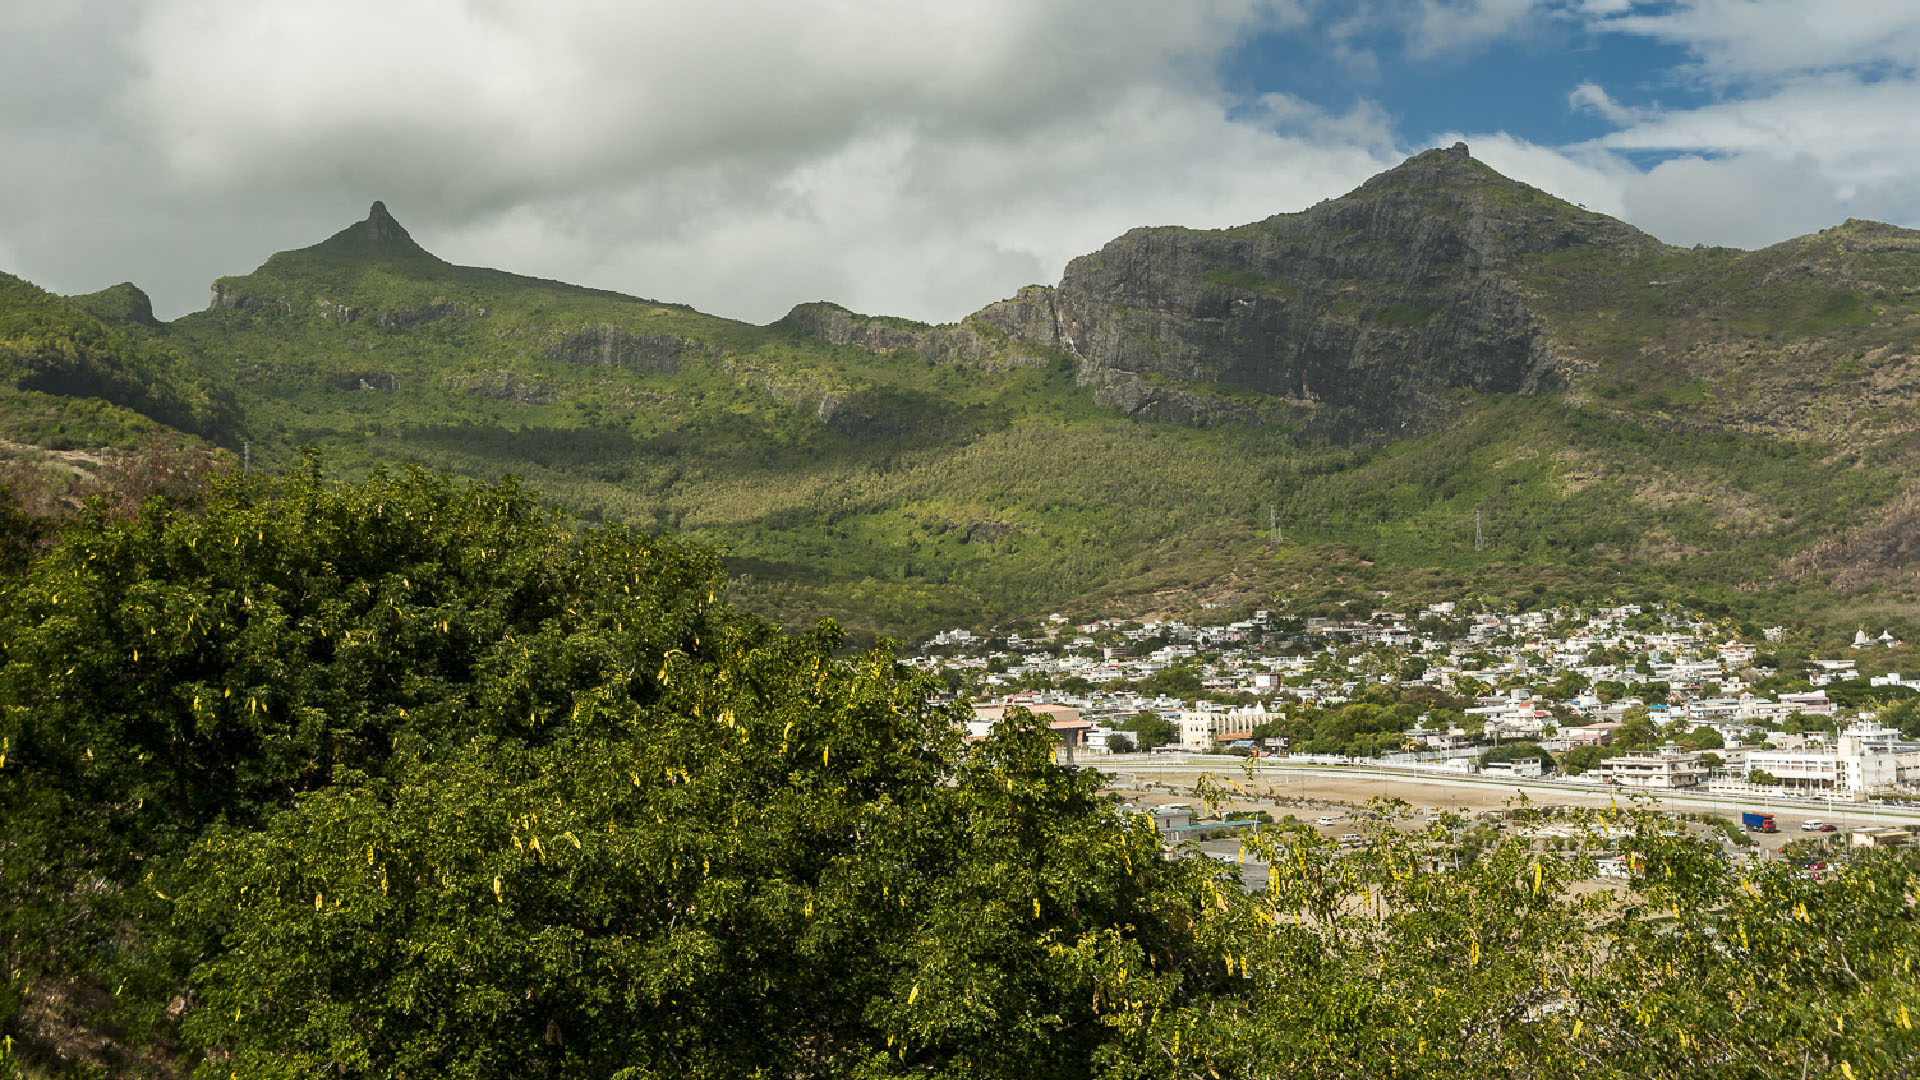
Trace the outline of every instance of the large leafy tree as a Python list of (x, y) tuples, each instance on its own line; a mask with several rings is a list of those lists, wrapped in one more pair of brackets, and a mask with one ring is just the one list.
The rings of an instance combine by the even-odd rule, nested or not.
[(124, 1018), (171, 1026), (222, 1075), (525, 1076), (823, 1074), (960, 1062), (997, 1074), (1075, 1075), (1100, 1035), (1087, 983), (1060, 950), (1119, 932), (1179, 959), (1192, 951), (1202, 866), (1164, 862), (1150, 827), (1121, 824), (1092, 774), (1057, 769), (1046, 729), (1019, 717), (986, 745), (964, 752), (955, 718), (928, 705), (936, 686), (882, 652), (845, 656), (836, 629), (789, 636), (716, 602), (723, 581), (712, 553), (611, 527), (579, 528), (510, 485), (468, 487), (414, 471), (331, 485), (313, 464), (286, 479), (226, 477), (194, 514), (156, 502), (131, 519), (89, 515), (10, 587), (0, 635), (6, 900), (0, 940), (16, 982), (85, 972), (115, 983)]
[(230, 476), (217, 481), (203, 508), (157, 499), (130, 515), (98, 503), (6, 588), (0, 622), (0, 813), (9, 823), (0, 870), (0, 948), (16, 983), (46, 973), (101, 970), (127, 950), (126, 926), (151, 924), (158, 912), (151, 890), (136, 887), (215, 822), (246, 826), (331, 784), (336, 768), (382, 775), (396, 762), (484, 735), (540, 745), (564, 725), (618, 722), (604, 701), (640, 693), (669, 650), (697, 651), (735, 618), (714, 603), (721, 575), (710, 553), (610, 530), (579, 530), (513, 486), (465, 487), (420, 473), (378, 475), (359, 485), (330, 486), (313, 463), (287, 479)]

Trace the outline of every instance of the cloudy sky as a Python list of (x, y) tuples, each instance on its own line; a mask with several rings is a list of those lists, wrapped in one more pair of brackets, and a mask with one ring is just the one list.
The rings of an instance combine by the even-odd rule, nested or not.
[(0, 6), (0, 267), (63, 293), (134, 279), (169, 317), (203, 306), (212, 277), (248, 271), (273, 251), (317, 242), (382, 199), (423, 244), (447, 258), (695, 304), (720, 314), (766, 322), (801, 300), (834, 299), (858, 310), (950, 321), (1029, 282), (1055, 280), (1066, 260), (1137, 224), (1238, 224), (1337, 195), (1412, 152), (1464, 138), (1493, 167), (1678, 242), (1759, 246), (1856, 216), (1920, 226), (1920, 4), (1908, 0), (411, 0), (66, 0)]

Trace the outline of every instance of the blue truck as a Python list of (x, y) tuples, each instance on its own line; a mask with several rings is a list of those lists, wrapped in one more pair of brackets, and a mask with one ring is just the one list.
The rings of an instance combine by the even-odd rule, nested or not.
[(1741, 823), (1749, 832), (1774, 833), (1778, 831), (1772, 814), (1749, 812), (1741, 812)]

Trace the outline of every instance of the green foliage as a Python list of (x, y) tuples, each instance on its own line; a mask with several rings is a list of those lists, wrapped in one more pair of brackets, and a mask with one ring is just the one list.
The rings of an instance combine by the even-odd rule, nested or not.
[[(0, 382), (10, 393), (0, 395), (0, 431), (34, 441), (49, 435), (67, 435), (66, 431), (42, 432), (29, 422), (36, 410), (75, 408), (76, 435), (86, 434), (83, 443), (122, 442), (154, 430), (124, 416), (126, 411), (176, 429), (211, 438), (223, 437), (238, 423), (238, 409), (230, 388), (209, 376), (198, 358), (176, 346), (157, 330), (130, 320), (103, 321), (84, 302), (52, 296), (17, 278), (0, 273)], [(120, 407), (122, 414), (112, 425), (102, 425), (101, 402)], [(97, 398), (90, 407), (80, 403)]]
[(0, 1080), (28, 1080), (21, 1069), (19, 1061), (14, 1052), (13, 1041), (10, 1036), (0, 1037)]
[(1591, 745), (1573, 747), (1563, 758), (1563, 769), (1569, 775), (1579, 775), (1594, 769), (1601, 762), (1621, 752), (1616, 748)]
[(1696, 728), (1680, 737), (1679, 742), (1685, 748), (1698, 751), (1708, 751), (1724, 749), (1726, 745), (1724, 737), (1715, 729), (1703, 726)]
[(1137, 682), (1136, 688), (1140, 693), (1159, 696), (1190, 697), (1200, 692), (1203, 683), (1199, 672), (1192, 664), (1173, 663)]
[(225, 946), (193, 972), (201, 1004), (185, 1029), (194, 1044), (239, 1046), (238, 1065), (251, 1075), (302, 1076), (342, 1064), (355, 1076), (610, 1076), (625, 1068), (688, 1077), (849, 1070), (887, 1054), (903, 1070), (965, 1062), (986, 1075), (1075, 1075), (1103, 1038), (1072, 953), (1121, 941), (1193, 956), (1192, 901), (1175, 899), (1201, 868), (1165, 864), (1149, 829), (1120, 829), (1094, 790), (1098, 777), (1054, 769), (1045, 730), (1019, 721), (963, 759), (948, 720), (915, 705), (923, 690), (881, 656), (860, 657), (821, 687), (822, 666), (839, 666), (812, 641), (789, 640), (705, 669), (688, 664), (680, 700), (660, 704), (644, 738), (568, 739), (542, 751), (475, 743), (439, 761), (410, 763), (379, 784), (347, 778), (249, 834), (210, 833), (183, 866), (174, 926), (195, 936), (220, 929)]
[[(1628, 810), (1576, 816), (1576, 858), (1543, 856), (1522, 837), (1480, 832), (1449, 841), (1443, 825), (1413, 839), (1395, 829), (1401, 816), (1390, 808), (1360, 850), (1345, 854), (1310, 830), (1266, 831), (1246, 845), (1270, 860), (1269, 890), (1252, 898), (1258, 918), (1239, 937), (1247, 979), (1234, 991), (1178, 1011), (1116, 1018), (1133, 1061), (1164, 1059), (1165, 1064), (1133, 1075), (1261, 1075), (1272, 1061), (1286, 1061), (1288, 1075), (1421, 1077), (1684, 1075), (1880, 1074), (1893, 1075), (1920, 1046), (1908, 1018), (1916, 1007), (1905, 950), (1914, 933), (1904, 894), (1920, 864), (1913, 856), (1868, 858), (1815, 882), (1780, 862), (1743, 876), (1728, 869), (1710, 843), (1661, 835), (1662, 819)], [(1636, 870), (1631, 887), (1619, 895), (1572, 892), (1569, 886), (1592, 872), (1601, 828), (1627, 831), (1622, 853)], [(1543, 819), (1522, 808), (1518, 823), (1523, 829)]]
[(1143, 750), (1178, 742), (1178, 732), (1173, 723), (1155, 712), (1142, 710), (1134, 716), (1115, 725), (1120, 730), (1135, 733), (1138, 748)]
[(1920, 701), (1920, 692), (1911, 687), (1903, 686), (1872, 686), (1869, 680), (1863, 678), (1842, 680), (1830, 683), (1824, 688), (1830, 701), (1840, 708), (1849, 709), (1872, 707), (1888, 703)]
[(1645, 705), (1637, 705), (1629, 708), (1622, 716), (1620, 728), (1614, 733), (1613, 744), (1620, 749), (1644, 749), (1654, 746), (1659, 740), (1658, 730), (1651, 717), (1650, 711)]
[(31, 555), (40, 548), (51, 530), (47, 521), (28, 512), (18, 501), (11, 484), (0, 483), (0, 580), (19, 573), (26, 566)]
[(624, 724), (622, 701), (646, 693), (647, 681), (668, 652), (698, 655), (739, 619), (712, 604), (721, 579), (712, 554), (607, 529), (579, 531), (512, 486), (468, 488), (413, 472), (334, 489), (310, 467), (282, 480), (231, 476), (218, 482), (203, 511), (156, 499), (129, 518), (101, 509), (71, 524), (59, 544), (6, 586), (0, 621), (0, 815), (14, 825), (0, 869), (0, 954), (11, 970), (52, 974), (96, 970), (123, 951), (122, 923), (154, 919), (156, 895), (136, 884), (214, 822), (245, 825), (331, 783), (336, 769), (381, 773), (390, 762), (487, 736), (543, 745), (562, 721), (599, 728)]
[(1546, 770), (1551, 771), (1558, 765), (1552, 754), (1541, 748), (1537, 742), (1521, 740), (1502, 743), (1489, 749), (1480, 759), (1483, 764), (1511, 762), (1527, 758), (1538, 758)]
[(1568, 670), (1560, 673), (1554, 681), (1540, 688), (1540, 692), (1548, 698), (1557, 701), (1569, 701), (1593, 686), (1590, 679), (1576, 671)]
[(1757, 841), (1743, 828), (1731, 819), (1721, 815), (1708, 814), (1702, 819), (1711, 827), (1718, 831), (1726, 842), (1739, 847), (1757, 847)]
[(1297, 752), (1335, 754), (1370, 757), (1403, 749), (1404, 732), (1418, 724), (1422, 714), (1429, 714), (1432, 724), (1443, 729), (1466, 722), (1461, 708), (1472, 703), (1463, 698), (1437, 694), (1424, 688), (1399, 688), (1375, 684), (1362, 691), (1353, 702), (1333, 706), (1300, 708), (1262, 724), (1253, 734), (1257, 737), (1287, 737), (1289, 749)]
[(926, 705), (937, 684), (877, 653), (843, 657), (834, 629), (790, 638), (717, 605), (713, 555), (608, 527), (580, 529), (508, 486), (466, 487), (415, 472), (332, 486), (312, 466), (284, 479), (228, 478), (197, 517), (156, 501), (132, 519), (86, 518), (9, 588), (0, 656), (0, 811), (4, 811), (0, 952), (14, 978), (69, 974), (117, 981), (116, 1010), (133, 1031), (170, 1028), (165, 1002), (188, 985), (195, 1001), (178, 1030), (189, 1046), (233, 1055), (221, 1068), (255, 1076), (610, 1075), (621, 1070), (729, 1077), (767, 1067), (794, 1074), (867, 1062), (970, 1062), (991, 1074), (1072, 1075), (1100, 1040), (1085, 981), (1058, 952), (1122, 944), (1189, 965), (1206, 867), (1162, 861), (1152, 829), (1118, 822), (1094, 775), (1055, 768), (1049, 732), (1019, 712), (981, 747), (963, 752), (954, 716)]

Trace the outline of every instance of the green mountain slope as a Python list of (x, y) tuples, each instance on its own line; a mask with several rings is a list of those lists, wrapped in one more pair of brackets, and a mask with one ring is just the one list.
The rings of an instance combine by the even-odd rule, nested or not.
[(0, 439), (54, 449), (129, 446), (158, 432), (174, 429), (210, 438), (236, 427), (240, 418), (229, 390), (208, 375), (204, 361), (169, 342), (143, 293), (127, 284), (81, 297), (58, 297), (18, 278), (0, 272)]
[(1006, 621), (1073, 604), (1142, 612), (1275, 599), (1331, 612), (1426, 596), (1682, 590), (1711, 605), (1848, 620), (1866, 603), (1903, 618), (1914, 583), (1902, 531), (1915, 511), (1913, 363), (1920, 310), (1920, 234), (1858, 221), (1759, 252), (1678, 248), (1494, 173), (1458, 147), (1424, 153), (1341, 198), (1233, 230), (1138, 229), (1070, 265), (1058, 286), (1035, 286), (947, 327), (804, 304), (773, 326), (749, 326), (672, 304), (444, 262), (418, 246), (384, 207), (317, 246), (276, 255), (252, 274), (216, 281), (209, 309), (153, 330), (127, 295), (62, 302), (108, 332), (198, 358), (206, 385), (231, 386), (242, 415), (219, 429), (272, 466), (317, 443), (346, 471), (405, 461), (486, 477), (511, 473), (586, 514), (687, 533), (726, 548), (742, 601), (794, 623), (829, 613), (864, 631), (911, 635), (941, 623)]

